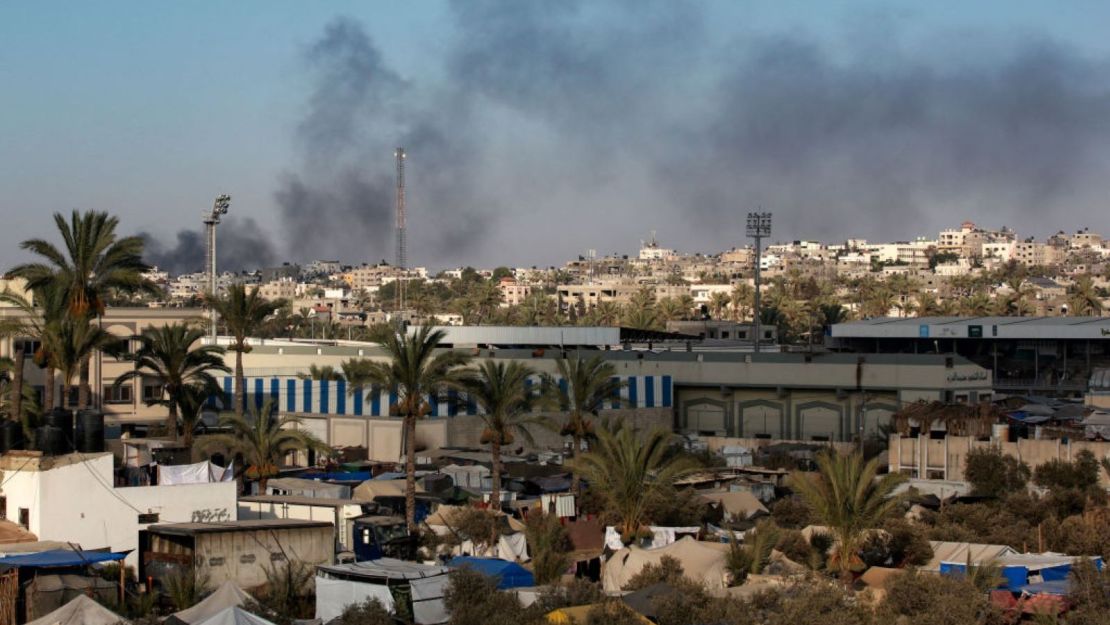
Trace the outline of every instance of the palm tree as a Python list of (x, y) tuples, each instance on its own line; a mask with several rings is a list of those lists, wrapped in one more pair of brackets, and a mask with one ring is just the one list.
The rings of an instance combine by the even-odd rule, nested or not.
[(104, 212), (94, 211), (79, 212), (74, 210), (68, 223), (62, 214), (54, 213), (55, 223), (64, 241), (65, 249), (61, 250), (46, 240), (30, 239), (23, 242), (20, 247), (43, 258), (44, 262), (25, 263), (10, 269), (9, 275), (26, 279), (28, 290), (37, 291), (52, 285), (62, 289), (70, 316), (91, 318), (103, 313), (106, 300), (114, 291), (130, 293), (153, 289), (152, 285), (141, 275), (150, 268), (142, 261), (143, 241), (137, 236), (117, 238), (115, 230), (119, 219)]
[(668, 449), (674, 436), (664, 429), (653, 430), (641, 442), (631, 428), (618, 425), (614, 429), (600, 428), (597, 432), (596, 446), (590, 451), (569, 461), (573, 470), (588, 481), (591, 491), (599, 494), (605, 503), (605, 509), (616, 517), (616, 525), (626, 543), (631, 541), (643, 525), (650, 521), (647, 514), (650, 505), (671, 494), (676, 479), (697, 466), (689, 458), (668, 456)]
[(16, 367), (16, 362), (8, 358), (0, 358), (0, 372), (10, 372), (10, 376), (0, 376), (0, 413), (23, 427), (26, 436), (30, 436), (34, 416), (41, 414), (37, 399), (37, 395), (33, 388), (24, 384), (22, 388), (22, 395), (18, 398), (14, 397), (14, 392), (16, 388), (14, 371)]
[(1084, 275), (1077, 278), (1069, 298), (1069, 302), (1072, 314), (1080, 316), (1100, 316), (1103, 308), (1102, 302), (1094, 285), (1092, 278), (1088, 275)]
[(481, 418), (486, 426), (480, 441), (490, 446), (492, 465), (491, 471), (492, 483), (491, 503), (500, 507), (501, 481), (501, 451), (504, 446), (513, 444), (517, 434), (530, 444), (534, 445), (534, 440), (528, 428), (546, 423), (543, 416), (528, 413), (536, 399), (536, 394), (527, 383), (528, 378), (535, 374), (534, 370), (518, 361), (512, 361), (507, 364), (503, 361), (485, 360), (477, 369), (476, 374), (463, 380), (466, 396), (482, 408)]
[(316, 364), (310, 364), (309, 370), (304, 373), (298, 373), (297, 377), (303, 380), (326, 381), (336, 381), (344, 379), (344, 375), (339, 371), (330, 365), (317, 366)]
[(447, 388), (460, 388), (466, 376), (464, 368), (471, 358), (460, 352), (450, 350), (435, 354), (436, 347), (446, 335), (442, 330), (434, 330), (429, 326), (422, 326), (410, 335), (391, 333), (382, 344), (391, 358), (388, 362), (372, 362), (368, 366), (365, 382), (384, 388), (395, 389), (397, 401), (389, 410), (402, 418), (406, 463), (406, 519), (410, 530), (415, 530), (415, 439), (416, 421), (430, 412), (429, 395)]
[(266, 319), (284, 305), (282, 300), (270, 301), (259, 295), (259, 290), (256, 286), (248, 292), (245, 286), (241, 284), (230, 285), (223, 297), (213, 294), (206, 294), (206, 302), (216, 311), (232, 338), (231, 350), (236, 353), (235, 374), (234, 408), (236, 416), (242, 418), (244, 413), (244, 377), (242, 365), (242, 354), (251, 350), (247, 342), (248, 338), (257, 332)]
[(602, 301), (597, 304), (593, 311), (596, 318), (597, 323), (602, 326), (614, 326), (618, 324), (621, 316), (621, 312), (620, 308), (615, 302), (609, 301)]
[(372, 361), (365, 359), (360, 359), (352, 358), (341, 363), (341, 371), (340, 376), (348, 382), (348, 393), (352, 395), (362, 391), (368, 384), (370, 366)]
[(1035, 288), (1020, 275), (1008, 279), (1005, 283), (1009, 290), (1000, 306), (1000, 312), (1005, 315), (1014, 316), (1023, 316), (1032, 313), (1032, 306), (1029, 300), (1035, 295)]
[(734, 286), (730, 297), (735, 321), (744, 321), (750, 316), (754, 300), (754, 288), (745, 282), (740, 282)]
[(671, 297), (667, 297), (659, 300), (656, 305), (656, 309), (659, 320), (665, 323), (671, 321), (681, 320), (688, 315), (688, 310), (684, 308), (682, 303), (679, 299)]
[(828, 563), (839, 570), (843, 579), (850, 581), (852, 573), (862, 565), (859, 552), (867, 530), (878, 527), (881, 522), (899, 503), (898, 498), (891, 496), (895, 487), (906, 479), (902, 474), (893, 473), (877, 478), (879, 458), (875, 458), (865, 464), (861, 454), (841, 455), (831, 451), (820, 454), (817, 459), (818, 471), (814, 473), (795, 472), (790, 479), (791, 487), (802, 496), (815, 518), (832, 531), (838, 543), (837, 549)]
[[(584, 361), (577, 354), (574, 359), (562, 358), (556, 362), (558, 378), (548, 374), (541, 374), (541, 392), (543, 400), (549, 407), (566, 413), (566, 419), (560, 431), (561, 435), (572, 437), (572, 455), (579, 453), (583, 441), (587, 441), (594, 437), (594, 419), (609, 401), (621, 405), (620, 391), (626, 384), (618, 379), (615, 366), (596, 355)], [(579, 477), (576, 472), (573, 476), (573, 490), (578, 491)]]
[(731, 300), (729, 294), (717, 291), (711, 294), (709, 303), (709, 307), (712, 313), (714, 319), (721, 319), (725, 310), (727, 309)]
[[(223, 359), (224, 348), (214, 345), (201, 345), (205, 335), (204, 329), (182, 323), (175, 323), (163, 326), (146, 328), (138, 338), (139, 348), (132, 358), (136, 367), (117, 378), (115, 384), (119, 385), (138, 377), (151, 379), (161, 387), (161, 393), (146, 401), (147, 405), (160, 405), (169, 408), (166, 425), (169, 435), (176, 440), (178, 422), (184, 389), (188, 386), (199, 386), (211, 394), (219, 392), (219, 386), (212, 372), (230, 372)], [(192, 441), (192, 432), (186, 428), (186, 442), (189, 446)]]
[[(157, 288), (142, 275), (149, 268), (142, 260), (143, 240), (136, 236), (116, 238), (117, 218), (100, 211), (79, 212), (74, 209), (68, 222), (61, 213), (54, 213), (55, 224), (64, 242), (63, 250), (43, 239), (26, 239), (20, 246), (40, 257), (41, 261), (21, 264), (11, 269), (8, 275), (25, 279), (29, 290), (37, 294), (48, 288), (59, 289), (68, 317), (92, 319), (102, 314), (108, 300), (116, 294), (143, 292), (157, 293)], [(90, 388), (88, 383), (89, 365), (93, 352), (88, 352), (79, 366), (80, 384), (78, 406), (83, 409), (87, 404)]]
[[(62, 376), (62, 401), (64, 406), (68, 403), (73, 381), (83, 370), (91, 355), (97, 351), (116, 351), (120, 346), (119, 339), (84, 317), (66, 317), (46, 325), (43, 341), (43, 348), (45, 353), (49, 354), (49, 366), (57, 369)], [(84, 409), (85, 398), (79, 394), (77, 409)]]
[(630, 328), (646, 330), (655, 329), (658, 327), (658, 318), (654, 306), (648, 307), (640, 307), (630, 303), (623, 309), (621, 320), (622, 325)]
[(215, 389), (199, 384), (186, 384), (178, 391), (179, 419), (183, 435), (183, 443), (189, 450), (193, 447), (195, 433), (201, 422), (202, 414), (210, 398), (214, 395), (225, 401), (227, 400), (221, 389)]
[[(25, 345), (22, 339), (29, 338), (37, 340), (40, 346), (34, 357), (36, 364), (47, 365), (48, 358), (42, 347), (47, 325), (58, 321), (65, 312), (59, 289), (47, 287), (41, 289), (30, 299), (8, 289), (0, 293), (0, 302), (12, 305), (19, 313), (19, 317), (5, 317), (0, 323), (0, 336), (13, 339), (13, 365), (11, 375), (11, 413), (22, 414), (22, 404), (24, 393), (23, 365), (25, 358)], [(46, 374), (44, 400), (44, 410), (49, 410), (53, 408), (54, 369), (46, 366)]]
[(203, 449), (226, 449), (233, 453), (242, 453), (247, 466), (247, 476), (259, 481), (260, 491), (265, 491), (268, 479), (278, 474), (279, 465), (287, 454), (298, 451), (328, 451), (328, 446), (310, 433), (296, 428), (301, 423), (298, 418), (290, 416), (277, 417), (273, 399), (267, 398), (259, 408), (253, 404), (249, 415), (224, 415), (220, 420), (221, 426), (231, 431), (212, 435), (201, 439)]

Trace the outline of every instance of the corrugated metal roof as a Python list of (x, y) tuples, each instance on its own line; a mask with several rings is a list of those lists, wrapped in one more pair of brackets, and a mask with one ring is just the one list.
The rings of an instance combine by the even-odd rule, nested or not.
[(212, 533), (246, 531), (292, 529), (332, 527), (332, 523), (324, 521), (312, 521), (293, 519), (269, 519), (267, 520), (243, 520), (213, 523), (193, 523), (161, 524), (149, 526), (148, 531), (160, 534), (183, 535), (193, 535), (205, 533)]

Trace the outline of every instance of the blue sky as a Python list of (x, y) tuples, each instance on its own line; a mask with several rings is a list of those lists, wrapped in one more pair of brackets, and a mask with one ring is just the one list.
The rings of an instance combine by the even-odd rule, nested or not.
[[(98, 207), (120, 215), (126, 232), (147, 232), (171, 245), (176, 230), (199, 228), (199, 214), (217, 192), (234, 195), (233, 214), (250, 218), (273, 252), (261, 260), (339, 256), (350, 262), (392, 257), (387, 220), (339, 191), (341, 175), (367, 164), (357, 193), (381, 195), (392, 164), (386, 147), (402, 141), (436, 146), (438, 161), (413, 152), (410, 162), (413, 257), (415, 264), (547, 264), (589, 249), (629, 251), (654, 228), (663, 240), (684, 249), (711, 250), (743, 243), (741, 213), (757, 202), (780, 212), (783, 238), (912, 237), (966, 217), (1043, 236), (1054, 226), (1106, 229), (1101, 204), (1107, 118), (1090, 111), (1105, 102), (1110, 6), (1103, 2), (756, 2), (570, 3), (549, 12), (543, 3), (428, 2), (113, 2), (81, 3), (6, 2), (0, 5), (0, 214), (10, 226), (0, 229), (0, 264), (19, 261), (18, 241), (48, 232), (51, 211)], [(395, 81), (368, 85), (370, 90), (397, 86), (387, 105), (360, 91), (345, 114), (352, 139), (327, 156), (306, 148), (306, 123), (329, 88), (327, 73), (340, 59), (308, 56), (337, 18), (366, 36), (370, 48), (343, 41), (341, 54), (380, 53), (380, 68)], [(363, 228), (331, 249), (305, 250), (290, 214), (316, 207), (327, 221), (329, 202), (352, 204), (341, 214)], [(1057, 99), (1024, 102), (1013, 118), (963, 146), (964, 128), (983, 128), (1023, 84), (1062, 95)], [(818, 125), (811, 110), (773, 121), (766, 113), (826, 98)], [(898, 98), (935, 98), (935, 103), (888, 128), (888, 118), (906, 115)], [(317, 195), (306, 200), (276, 200), (292, 176)], [(1015, 143), (1003, 136), (1011, 122), (1025, 129), (1040, 118), (1044, 107), (1045, 127)], [(957, 169), (944, 163), (993, 141), (1000, 143)], [(875, 108), (873, 125), (867, 111), (835, 112), (850, 101)], [(1040, 153), (1029, 161), (991, 156), (1016, 150)], [(1049, 75), (1025, 81), (1006, 72), (1035, 73), (1047, 66)], [(948, 115), (955, 124), (944, 142), (921, 139), (947, 130)], [(759, 103), (764, 83), (782, 100)], [(1064, 156), (1076, 159), (1064, 172), (1052, 168)], [(1014, 192), (1014, 179), (1038, 181)], [(738, 182), (732, 171), (760, 172)], [(905, 87), (924, 75), (926, 88)]]

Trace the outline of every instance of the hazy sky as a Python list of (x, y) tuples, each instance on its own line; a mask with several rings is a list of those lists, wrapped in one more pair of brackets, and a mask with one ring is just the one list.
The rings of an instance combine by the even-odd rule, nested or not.
[(503, 264), (547, 265), (586, 251), (630, 252), (654, 229), (665, 244), (687, 251), (713, 251), (743, 244), (743, 214), (760, 206), (775, 213), (775, 239), (910, 238), (968, 219), (1041, 237), (1058, 228), (1109, 230), (1105, 211), (1110, 167), (1110, 4), (1103, 1), (685, 2), (678, 0), (455, 2), (42, 2), (10, 0), (0, 6), (0, 265), (20, 260), (19, 240), (50, 233), (49, 213), (94, 207), (119, 214), (124, 231), (150, 234), (155, 258), (178, 269), (200, 268), (200, 215), (217, 193), (233, 194), (232, 218), (220, 231), (223, 267), (328, 258), (354, 262), (392, 259), (392, 147), (406, 146), (411, 264), (436, 267)]

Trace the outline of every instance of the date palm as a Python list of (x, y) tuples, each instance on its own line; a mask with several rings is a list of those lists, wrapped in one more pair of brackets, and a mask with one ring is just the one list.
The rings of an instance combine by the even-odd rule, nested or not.
[[(223, 359), (224, 348), (214, 345), (202, 345), (205, 334), (203, 329), (182, 323), (175, 323), (163, 326), (146, 328), (137, 338), (139, 347), (131, 358), (134, 362), (134, 368), (117, 378), (115, 384), (119, 385), (135, 378), (148, 378), (156, 382), (162, 392), (146, 401), (147, 405), (166, 406), (168, 410), (166, 425), (169, 434), (175, 441), (177, 437), (178, 418), (181, 413), (183, 392), (187, 386), (198, 386), (213, 394), (219, 392), (219, 386), (213, 372), (230, 372)], [(192, 443), (192, 432), (186, 428), (185, 435), (187, 446)]]
[(718, 291), (711, 294), (709, 302), (709, 307), (714, 319), (722, 319), (725, 311), (728, 307), (731, 300), (730, 294)]
[(259, 481), (260, 491), (264, 492), (268, 479), (278, 474), (280, 464), (288, 453), (300, 451), (328, 452), (328, 446), (310, 433), (296, 428), (301, 423), (298, 418), (290, 416), (277, 416), (273, 400), (268, 398), (259, 406), (253, 405), (248, 415), (226, 414), (220, 420), (221, 426), (230, 432), (211, 435), (201, 439), (201, 447), (206, 450), (225, 449), (233, 453), (241, 453), (246, 463), (246, 476)]
[(229, 287), (226, 294), (222, 296), (211, 294), (206, 295), (206, 303), (216, 311), (232, 339), (231, 350), (236, 353), (234, 375), (235, 375), (234, 406), (235, 414), (241, 418), (244, 413), (244, 377), (242, 363), (242, 355), (252, 349), (247, 340), (258, 331), (268, 317), (284, 306), (283, 300), (268, 300), (260, 295), (258, 286), (249, 290), (240, 283)]
[(302, 380), (325, 381), (338, 381), (344, 379), (343, 372), (336, 370), (332, 365), (326, 365), (318, 366), (315, 364), (310, 364), (308, 371), (303, 373), (298, 373), (297, 377)]
[(659, 320), (664, 323), (683, 319), (688, 315), (688, 311), (683, 308), (683, 304), (679, 299), (672, 297), (667, 297), (659, 300), (656, 305), (656, 309)]
[(363, 383), (394, 390), (398, 401), (390, 407), (390, 413), (401, 417), (404, 441), (406, 484), (405, 488), (406, 520), (410, 530), (415, 530), (415, 483), (416, 421), (430, 413), (429, 396), (449, 388), (460, 388), (466, 376), (465, 368), (471, 357), (457, 351), (449, 350), (436, 353), (437, 346), (446, 335), (442, 330), (434, 330), (429, 326), (422, 326), (411, 334), (390, 333), (385, 339), (383, 346), (389, 356), (389, 361), (375, 361), (368, 364)]
[(603, 326), (614, 326), (618, 324), (621, 316), (621, 312), (620, 307), (611, 301), (604, 301), (598, 303), (593, 311), (597, 324)]
[(671, 495), (676, 480), (698, 466), (689, 458), (670, 456), (667, 451), (675, 437), (669, 432), (660, 428), (650, 432), (641, 440), (631, 428), (619, 425), (612, 429), (602, 427), (597, 430), (596, 446), (588, 452), (571, 460), (570, 464), (573, 470), (588, 481), (591, 492), (597, 493), (605, 503), (605, 510), (615, 517), (615, 525), (626, 542), (632, 539), (643, 525), (651, 521), (647, 514), (651, 504)]
[(863, 566), (859, 553), (867, 531), (878, 527), (882, 521), (899, 503), (899, 499), (891, 495), (896, 486), (906, 479), (903, 475), (894, 473), (878, 477), (878, 457), (865, 463), (860, 453), (842, 455), (831, 451), (817, 455), (817, 473), (795, 472), (790, 479), (791, 488), (801, 495), (814, 517), (831, 530), (838, 544), (834, 553), (830, 558), (829, 566), (839, 571), (844, 580), (850, 581), (853, 572)]
[(735, 321), (745, 321), (750, 317), (753, 306), (754, 298), (754, 288), (745, 282), (740, 282), (733, 287), (730, 298)]
[(1077, 278), (1069, 296), (1069, 302), (1072, 314), (1082, 316), (1096, 316), (1101, 315), (1103, 307), (1102, 302), (1094, 285), (1092, 278), (1088, 275), (1084, 275)]
[(501, 452), (503, 447), (512, 444), (518, 436), (534, 446), (534, 440), (529, 428), (547, 423), (543, 416), (529, 413), (539, 394), (527, 384), (528, 378), (535, 374), (534, 370), (518, 361), (509, 362), (486, 360), (478, 366), (474, 375), (467, 377), (462, 384), (468, 398), (476, 403), (482, 410), (480, 416), (485, 426), (480, 442), (490, 445), (492, 465), (491, 471), (492, 483), (491, 502), (496, 506), (500, 506), (501, 482)]
[(17, 310), (18, 316), (6, 317), (0, 322), (0, 336), (13, 339), (13, 363), (10, 388), (11, 392), (10, 402), (12, 414), (22, 414), (22, 403), (24, 395), (24, 375), (25, 346), (21, 339), (30, 338), (38, 341), (40, 347), (33, 356), (34, 363), (45, 366), (45, 377), (44, 410), (48, 411), (53, 408), (54, 370), (49, 364), (49, 357), (43, 346), (43, 340), (48, 324), (58, 321), (65, 312), (59, 289), (51, 287), (45, 287), (40, 289), (29, 298), (19, 293), (6, 289), (0, 293), (0, 303), (8, 304)]
[[(158, 292), (158, 288), (142, 275), (150, 268), (142, 261), (143, 241), (138, 236), (117, 237), (118, 218), (101, 211), (80, 212), (74, 209), (68, 222), (61, 213), (55, 213), (53, 217), (64, 244), (62, 249), (43, 239), (27, 239), (20, 246), (42, 259), (36, 262), (20, 264), (9, 271), (9, 276), (26, 279), (28, 289), (37, 293), (49, 288), (59, 290), (68, 316), (74, 319), (93, 319), (103, 313), (108, 299), (118, 293)], [(91, 351), (79, 365), (80, 387), (78, 404), (82, 409), (87, 405), (89, 393), (88, 374)]]
[[(118, 352), (121, 348), (119, 339), (85, 317), (65, 317), (46, 325), (46, 331), (43, 337), (43, 349), (49, 356), (49, 365), (57, 369), (62, 378), (62, 397), (63, 407), (68, 404), (73, 382), (81, 373), (92, 354), (98, 351)], [(77, 408), (84, 409), (84, 403), (79, 396)]]
[[(616, 367), (596, 355), (585, 361), (577, 354), (573, 359), (565, 358), (556, 361), (557, 377), (546, 373), (541, 376), (541, 398), (548, 408), (564, 412), (566, 416), (560, 431), (560, 435), (572, 437), (572, 454), (579, 453), (583, 441), (588, 441), (594, 437), (594, 421), (607, 402), (615, 403), (619, 406), (624, 403), (620, 396), (620, 390), (626, 385), (617, 376)], [(574, 472), (572, 487), (577, 492), (580, 477)]]

